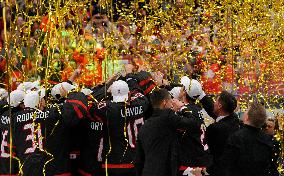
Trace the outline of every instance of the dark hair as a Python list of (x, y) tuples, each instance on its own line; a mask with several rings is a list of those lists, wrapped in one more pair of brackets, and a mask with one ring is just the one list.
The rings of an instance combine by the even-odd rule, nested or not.
[(259, 101), (256, 100), (252, 102), (248, 111), (248, 116), (250, 124), (255, 127), (260, 128), (265, 124), (267, 116), (266, 111), (264, 107)]
[(237, 106), (237, 101), (235, 97), (230, 93), (226, 91), (222, 91), (220, 95), (219, 94), (219, 99), (218, 99), (222, 106), (222, 110), (226, 112), (227, 113), (231, 113), (229, 114), (233, 113)]
[(150, 100), (153, 107), (154, 108), (159, 108), (163, 100), (166, 100), (170, 98), (170, 94), (169, 93), (166, 89), (162, 88), (160, 89), (155, 89), (150, 95)]

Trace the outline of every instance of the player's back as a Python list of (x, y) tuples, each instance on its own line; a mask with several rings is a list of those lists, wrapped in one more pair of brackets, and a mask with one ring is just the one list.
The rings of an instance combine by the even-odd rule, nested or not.
[[(0, 149), (0, 175), (16, 175), (18, 172), (18, 161), (13, 157), (15, 157), (14, 153), (15, 151), (14, 150), (13, 143), (11, 143), (10, 133), (11, 129), (10, 123), (11, 123), (9, 111), (5, 111), (0, 117), (0, 144), (1, 148)], [(21, 110), (19, 109), (21, 108), (14, 108), (11, 110), (11, 114), (13, 114)], [(10, 160), (12, 156), (12, 161), (10, 164)], [(11, 153), (10, 152), (10, 147), (12, 147)], [(9, 146), (12, 145), (13, 145), (13, 146)]]
[(135, 147), (135, 143), (138, 130), (144, 123), (144, 114), (145, 110), (142, 105), (133, 105), (131, 104), (125, 105), (125, 103), (109, 103), (109, 109), (111, 113), (108, 116), (109, 134), (111, 138), (111, 146), (112, 150), (110, 156), (109, 155), (110, 160), (119, 161), (123, 160), (130, 161), (133, 159), (131, 158), (127, 159), (125, 158), (131, 157), (127, 152), (132, 152)]
[(98, 104), (98, 108), (104, 109), (105, 116), (107, 125), (108, 135), (105, 139), (105, 141), (109, 141), (111, 143), (104, 145), (107, 146), (103, 149), (110, 153), (107, 156), (110, 169), (113, 166), (119, 168), (123, 166), (126, 168), (135, 168), (132, 164), (134, 159), (136, 140), (138, 133), (139, 128), (144, 124), (145, 113), (148, 107), (148, 100), (143, 94), (136, 92), (131, 97), (127, 102), (120, 102), (116, 103), (111, 101), (102, 102)]
[(92, 118), (87, 118), (83, 120), (81, 124), (83, 127), (83, 131), (80, 132), (82, 132), (84, 136), (86, 136), (84, 145), (81, 145), (80, 157), (79, 172), (86, 175), (94, 175), (99, 176), (104, 175), (103, 172), (102, 165), (103, 157), (105, 157), (105, 154), (103, 150), (103, 146), (105, 142), (107, 139), (104, 138), (104, 132), (106, 132), (105, 126), (106, 126), (105, 122), (101, 115), (99, 115), (97, 109), (98, 109), (98, 105), (94, 102), (93, 102), (89, 104), (89, 109), (90, 117)]
[(202, 113), (202, 108), (197, 105), (193, 103), (190, 103), (185, 106), (188, 108), (189, 112), (186, 112), (192, 114), (192, 117), (198, 122), (195, 127), (182, 132), (179, 136), (180, 148), (180, 157), (182, 166), (199, 167), (203, 167), (207, 166), (211, 164), (211, 156), (210, 156), (208, 151), (208, 147), (205, 141), (205, 133), (206, 127), (203, 120)]
[[(66, 141), (68, 132), (65, 128), (64, 124), (60, 120), (60, 116), (59, 111), (55, 108), (51, 108), (47, 110), (43, 111), (27, 108), (13, 115), (14, 125), (14, 131), (13, 135), (14, 141), (16, 148), (16, 156), (21, 160), (22, 170), (24, 175), (33, 175), (31, 174), (43, 175), (44, 169), (46, 175), (62, 174), (69, 171), (68, 164), (68, 141)], [(39, 167), (36, 169), (34, 168)]]

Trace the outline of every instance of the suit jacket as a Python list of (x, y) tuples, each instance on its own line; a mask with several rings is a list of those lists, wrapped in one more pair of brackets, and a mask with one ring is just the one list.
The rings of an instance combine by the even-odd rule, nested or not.
[(177, 174), (179, 163), (178, 164), (177, 137), (177, 129), (191, 129), (195, 127), (198, 122), (189, 115), (183, 114), (188, 117), (183, 117), (175, 114), (172, 110), (168, 109), (162, 110), (158, 109), (154, 109), (153, 115), (150, 117), (140, 129), (137, 140), (136, 147), (136, 156), (135, 160), (136, 176), (176, 176)]
[(273, 146), (272, 139), (259, 128), (256, 128), (251, 126), (245, 125), (243, 128), (232, 135), (229, 138), (222, 157), (220, 158), (220, 162), (222, 166), (222, 175), (225, 176), (265, 176), (269, 175), (270, 166)]
[(231, 135), (238, 130), (239, 130), (239, 120), (237, 114), (234, 113), (230, 115), (225, 117), (219, 121), (212, 124), (207, 127), (205, 135), (207, 144), (208, 144), (210, 152), (213, 156), (213, 164), (210, 168), (209, 166), (208, 172), (212, 175), (221, 175), (217, 173), (221, 170), (221, 166), (219, 164), (219, 160), (221, 156), (223, 153), (227, 140), (230, 136)]

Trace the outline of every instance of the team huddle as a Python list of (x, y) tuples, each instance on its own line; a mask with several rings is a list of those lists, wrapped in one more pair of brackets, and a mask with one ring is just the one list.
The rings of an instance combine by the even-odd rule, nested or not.
[(0, 175), (57, 176), (81, 175), (86, 176), (135, 176), (213, 175), (220, 176), (268, 175), (271, 169), (272, 140), (260, 130), (266, 119), (265, 109), (258, 101), (253, 102), (243, 118), (244, 125), (240, 128), (240, 122), (235, 110), (237, 106), (237, 100), (233, 95), (225, 91), (218, 95), (215, 101), (202, 90), (202, 85), (196, 80), (183, 76), (178, 84), (170, 83), (157, 74), (152, 74), (142, 70), (134, 72), (131, 65), (127, 65), (127, 72), (123, 75), (116, 75), (104, 83), (96, 86), (91, 89), (83, 89), (75, 86), (71, 81), (59, 83), (49, 89), (38, 82), (23, 82), (10, 95), (2, 88), (0, 92), (1, 99), (0, 112), (1, 147), (0, 168)]

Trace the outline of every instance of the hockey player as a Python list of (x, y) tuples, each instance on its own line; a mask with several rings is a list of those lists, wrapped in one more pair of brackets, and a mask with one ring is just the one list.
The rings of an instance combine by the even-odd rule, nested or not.
[(83, 144), (80, 149), (80, 157), (78, 173), (83, 176), (90, 176), (94, 175), (97, 176), (104, 175), (104, 170), (102, 166), (106, 153), (103, 149), (104, 144), (108, 138), (103, 137), (108, 135), (104, 133), (107, 131), (106, 126), (106, 122), (104, 119), (100, 118), (106, 114), (99, 114), (98, 107), (98, 102), (105, 100), (109, 97), (106, 93), (107, 90), (110, 86), (118, 77), (118, 75), (114, 75), (113, 77), (109, 78), (109, 80), (102, 84), (98, 85), (91, 90), (85, 89), (81, 90), (87, 95), (89, 101), (88, 102), (88, 106), (90, 117), (85, 119), (81, 122), (82, 128), (82, 134), (86, 137)]
[(80, 152), (80, 157), (78, 173), (83, 176), (93, 176), (91, 175), (99, 176), (103, 176), (104, 170), (103, 168), (102, 170), (103, 158), (107, 154), (103, 153), (103, 146), (105, 141), (104, 134), (106, 131), (106, 125), (104, 120), (100, 118), (100, 117), (97, 111), (97, 106), (98, 106), (97, 102), (90, 98), (88, 107), (90, 115), (90, 117), (85, 119), (81, 122), (82, 128), (83, 129), (82, 134), (85, 136), (84, 145), (81, 145)]
[(189, 170), (205, 170), (209, 166), (210, 166), (212, 162), (212, 158), (209, 153), (207, 145), (205, 141), (205, 136), (206, 126), (205, 126), (203, 113), (201, 107), (195, 103), (197, 98), (197, 90), (199, 86), (201, 87), (200, 83), (194, 79), (190, 79), (187, 77), (181, 77), (181, 83), (183, 86), (180, 91), (179, 97), (183, 102), (192, 116), (195, 121), (196, 119), (196, 126), (193, 128), (186, 130), (187, 131), (181, 130), (179, 132), (179, 141), (181, 166), (180, 167), (180, 174), (182, 175)]
[[(104, 147), (104, 151), (107, 153), (105, 162), (102, 166), (110, 176), (122, 176), (133, 175), (135, 174), (133, 162), (134, 160), (134, 155), (136, 144), (136, 140), (138, 133), (139, 129), (144, 123), (145, 113), (148, 107), (148, 101), (146, 97), (139, 92), (134, 90), (131, 93), (127, 82), (121, 80), (117, 80), (111, 85), (110, 90), (112, 96), (112, 100), (102, 101), (98, 103), (94, 110), (97, 119), (101, 119), (106, 124), (107, 132), (107, 137), (104, 138), (105, 142)], [(127, 78), (128, 82), (132, 80), (131, 78)]]
[[(1, 146), (0, 150), (0, 175), (17, 175), (18, 173), (19, 165), (18, 167), (18, 162), (15, 158), (15, 150), (13, 143), (10, 143), (13, 141), (10, 141), (11, 125), (10, 113), (7, 109), (0, 117), (0, 142)], [(11, 110), (11, 114), (17, 113), (22, 110), (24, 109), (24, 104), (23, 102), (25, 94), (23, 91), (17, 90), (15, 90), (11, 92), (10, 97), (10, 101), (8, 98), (8, 102), (10, 102)], [(12, 149), (11, 151), (9, 150)]]
[[(13, 114), (13, 120), (14, 130), (13, 137), (16, 148), (16, 154), (20, 161), (21, 162), (20, 171), (23, 175), (34, 175), (41, 176), (39, 175), (55, 176), (70, 175), (69, 156), (69, 148), (68, 133), (68, 129), (79, 122), (82, 118), (87, 116), (87, 100), (84, 93), (70, 92), (62, 106), (57, 107), (46, 108), (44, 99), (45, 93), (43, 89), (39, 91), (30, 91), (25, 97), (24, 101), (25, 109), (17, 113)], [(68, 93), (62, 88), (61, 95), (64, 96)]]

